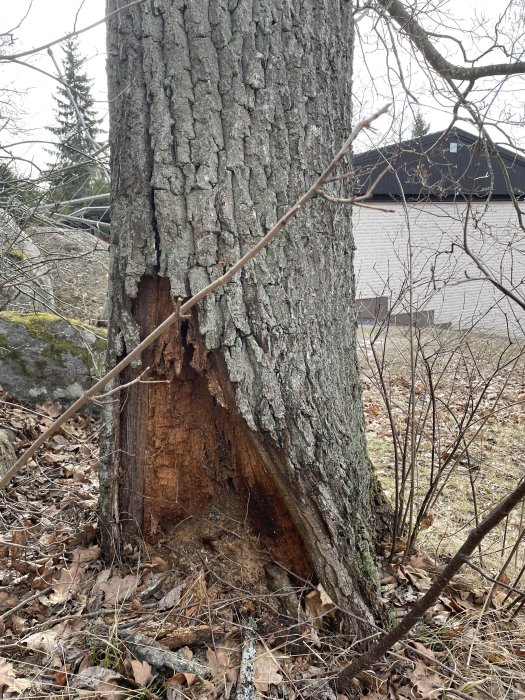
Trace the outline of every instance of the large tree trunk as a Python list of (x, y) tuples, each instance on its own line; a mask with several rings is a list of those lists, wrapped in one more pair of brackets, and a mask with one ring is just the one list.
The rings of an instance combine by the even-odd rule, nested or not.
[[(204, 301), (190, 319), (166, 333), (119, 381), (126, 384), (150, 366), (147, 379), (165, 383), (137, 383), (117, 394), (113, 409), (113, 432), (107, 440), (101, 475), (103, 540), (107, 556), (118, 554), (125, 543), (171, 541), (190, 536), (206, 541), (226, 523), (299, 576), (321, 582), (335, 600), (362, 615), (369, 615), (377, 600), (377, 581), (372, 542), (372, 482), (366, 454), (355, 344), (353, 256), (350, 211), (318, 201), (226, 287)], [(120, 358), (172, 311), (176, 297), (188, 298), (221, 273), (252, 246), (320, 172), (351, 128), (352, 3), (344, 0), (150, 0), (112, 16), (107, 29), (113, 178), (110, 361)], [(109, 13), (128, 0), (108, 0)]]

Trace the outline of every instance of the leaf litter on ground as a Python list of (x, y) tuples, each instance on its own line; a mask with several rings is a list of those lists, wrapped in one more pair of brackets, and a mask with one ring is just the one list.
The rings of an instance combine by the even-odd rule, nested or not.
[[(345, 700), (334, 691), (334, 674), (351, 655), (350, 648), (356, 643), (339, 632), (333, 603), (321, 586), (297, 590), (303, 604), (300, 625), (290, 625), (278, 607), (278, 597), (255, 585), (241, 588), (239, 581), (228, 581), (232, 563), (209, 549), (188, 553), (182, 567), (180, 552), (173, 558), (168, 547), (133, 553), (120, 568), (101, 561), (96, 511), (98, 494), (97, 424), (91, 417), (79, 416), (68, 423), (27, 470), (16, 477), (2, 499), (0, 547), (2, 551), (0, 598), (0, 692), (4, 698), (66, 698), (89, 697), (116, 698), (233, 698), (237, 693), (242, 662), (243, 626), (248, 618), (257, 615), (257, 641), (253, 663), (253, 680), (256, 697), (318, 698)], [(406, 645), (398, 645), (389, 658), (361, 676), (356, 685), (358, 698), (441, 698), (452, 685), (459, 690), (461, 683), (432, 661), (456, 665), (467, 656), (466, 648), (477, 635), (484, 645), (474, 653), (476, 665), (464, 671), (471, 697), (481, 697), (477, 683), (495, 689), (501, 686), (485, 677), (490, 668), (513, 674), (512, 690), (518, 694), (525, 671), (525, 636), (521, 616), (507, 624), (508, 638), (502, 640), (493, 606), (478, 625), (480, 609), (487, 596), (487, 586), (471, 590), (455, 581), (417, 628)], [(404, 561), (382, 562), (382, 597), (393, 619), (403, 614), (428, 588), (436, 566), (430, 557), (418, 552)], [(14, 433), (15, 448), (19, 453), (48, 425), (57, 406), (41, 406), (36, 413), (10, 398), (0, 405), (1, 422)], [(141, 654), (141, 644), (154, 653), (149, 662)], [(206, 667), (208, 677), (195, 672)]]

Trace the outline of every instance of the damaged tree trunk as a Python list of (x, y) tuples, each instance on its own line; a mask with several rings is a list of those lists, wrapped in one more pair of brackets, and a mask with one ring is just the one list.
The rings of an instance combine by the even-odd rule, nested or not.
[[(336, 602), (362, 617), (369, 617), (377, 604), (377, 577), (373, 549), (373, 484), (366, 454), (355, 344), (350, 210), (318, 200), (228, 285), (200, 303), (190, 317), (172, 327), (119, 378), (126, 385), (150, 367), (147, 377), (114, 395), (101, 468), (101, 514), (103, 546), (107, 557), (118, 556), (125, 545), (170, 543), (171, 548), (208, 545), (233, 532), (237, 543), (230, 554), (241, 569), (248, 548), (255, 549), (299, 576), (322, 584)], [(109, 362), (118, 361), (174, 310), (176, 301), (196, 293), (252, 247), (320, 173), (351, 129), (352, 4), (344, 0), (236, 0), (152, 0), (119, 12), (108, 23), (108, 56), (113, 184)], [(108, 13), (126, 4), (126, 0), (108, 0)]]

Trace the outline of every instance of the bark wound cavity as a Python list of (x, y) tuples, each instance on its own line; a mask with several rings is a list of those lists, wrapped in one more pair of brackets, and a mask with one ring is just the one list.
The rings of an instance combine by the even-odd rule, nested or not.
[[(310, 574), (303, 543), (268, 468), (268, 456), (276, 447), (261, 445), (261, 438), (250, 430), (235, 408), (234, 389), (229, 380), (220, 354), (206, 352), (199, 333), (195, 317), (180, 328), (174, 326), (149, 350), (144, 353), (142, 367), (151, 366), (148, 380), (170, 380), (166, 383), (138, 384), (131, 387), (123, 404), (121, 420), (132, 424), (139, 437), (134, 443), (135, 450), (126, 454), (125, 445), (122, 459), (134, 461), (133, 469), (125, 470), (138, 475), (127, 491), (128, 502), (122, 510), (130, 513), (130, 528), (141, 522), (140, 533), (148, 540), (154, 540), (159, 533), (177, 535), (177, 525), (189, 518), (196, 521), (196, 530), (203, 541), (208, 536), (207, 529), (216, 530), (218, 523), (242, 535), (249, 529), (257, 538), (261, 549), (266, 549), (280, 562), (301, 576)], [(143, 277), (135, 304), (135, 315), (145, 336), (174, 309), (168, 279), (159, 277)], [(142, 369), (134, 369), (135, 377)]]

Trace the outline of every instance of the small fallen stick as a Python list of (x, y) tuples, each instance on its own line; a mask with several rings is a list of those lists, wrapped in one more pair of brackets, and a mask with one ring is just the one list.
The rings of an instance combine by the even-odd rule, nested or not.
[(150, 638), (139, 634), (131, 634), (122, 640), (129, 649), (139, 660), (146, 661), (153, 666), (159, 668), (166, 667), (175, 673), (190, 673), (203, 678), (211, 678), (211, 670), (206, 666), (196, 661), (186, 658), (183, 654), (172, 651)]
[(256, 624), (254, 619), (250, 618), (247, 623), (243, 626), (244, 636), (244, 640), (240, 665), (239, 677), (237, 685), (236, 700), (255, 700), (259, 697), (255, 685), (255, 668), (256, 646)]

